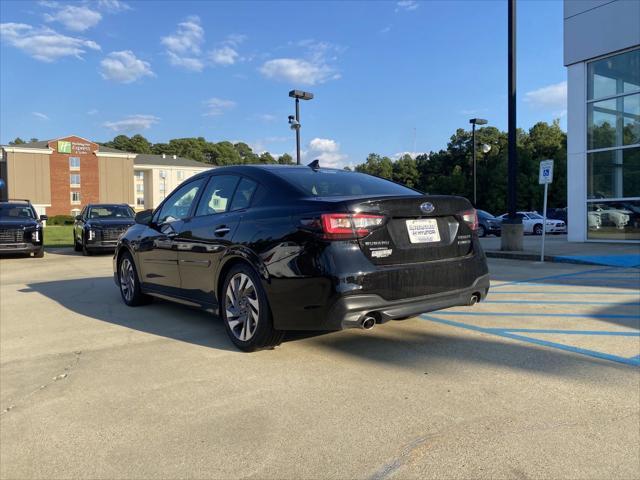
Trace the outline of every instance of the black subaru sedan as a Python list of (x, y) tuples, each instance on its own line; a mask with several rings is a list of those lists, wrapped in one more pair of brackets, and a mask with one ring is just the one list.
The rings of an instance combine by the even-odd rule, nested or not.
[(368, 329), (392, 319), (399, 320), (438, 309), (471, 304), (484, 299), (490, 286), (485, 256), (477, 238), (477, 214), (467, 199), (451, 196), (430, 196), (389, 181), (360, 173), (322, 168), (272, 165), (220, 167), (190, 178), (173, 191), (155, 211), (139, 212), (135, 225), (120, 238), (114, 257), (114, 279), (127, 306), (138, 306), (158, 297), (201, 308), (219, 314), (234, 345), (247, 352), (280, 344), (286, 330), (338, 330), (351, 327)]
[(47, 220), (47, 215), (38, 216), (34, 207), (28, 200), (10, 200), (7, 202), (0, 202), (0, 254), (22, 254), (29, 256), (33, 253), (34, 257), (41, 258), (44, 256), (44, 246), (43, 221)]
[(119, 237), (131, 226), (135, 223), (133, 209), (126, 204), (88, 204), (75, 219), (73, 231), (74, 250), (82, 253), (86, 256), (98, 251), (110, 251), (115, 249)]

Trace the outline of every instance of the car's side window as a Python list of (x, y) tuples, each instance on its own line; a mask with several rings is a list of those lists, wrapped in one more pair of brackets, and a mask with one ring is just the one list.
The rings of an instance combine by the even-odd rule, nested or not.
[(163, 205), (160, 211), (154, 220), (155, 224), (160, 224), (183, 219), (188, 217), (195, 199), (200, 189), (204, 183), (204, 179), (199, 179), (183, 186), (169, 196)]
[(203, 216), (226, 212), (229, 208), (233, 194), (240, 179), (235, 175), (212, 175), (199, 202), (195, 216)]
[(258, 186), (257, 182), (254, 181), (247, 178), (243, 178), (240, 182), (237, 188), (231, 203), (230, 211), (238, 210), (248, 208), (251, 202), (252, 197)]

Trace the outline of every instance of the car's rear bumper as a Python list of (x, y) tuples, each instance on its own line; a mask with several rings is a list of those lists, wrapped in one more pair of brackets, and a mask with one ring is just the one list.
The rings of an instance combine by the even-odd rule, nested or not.
[(38, 251), (42, 248), (42, 244), (38, 244), (28, 243), (24, 242), (20, 243), (0, 244), (0, 254), (19, 253), (30, 253)]
[(329, 314), (330, 323), (325, 327), (330, 330), (338, 330), (348, 328), (360, 327), (361, 319), (366, 315), (374, 316), (379, 324), (389, 320), (406, 318), (433, 311), (456, 306), (469, 305), (472, 297), (477, 294), (477, 300), (481, 301), (485, 299), (489, 289), (490, 283), (489, 273), (477, 278), (471, 287), (436, 294), (391, 301), (387, 301), (378, 295), (370, 294), (345, 296), (339, 299), (333, 306)]

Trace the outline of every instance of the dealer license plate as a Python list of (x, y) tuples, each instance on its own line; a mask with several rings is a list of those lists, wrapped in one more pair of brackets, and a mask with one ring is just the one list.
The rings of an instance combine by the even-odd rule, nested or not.
[(409, 237), (411, 243), (427, 243), (438, 242), (441, 240), (436, 219), (419, 219), (417, 220), (406, 220), (406, 224)]

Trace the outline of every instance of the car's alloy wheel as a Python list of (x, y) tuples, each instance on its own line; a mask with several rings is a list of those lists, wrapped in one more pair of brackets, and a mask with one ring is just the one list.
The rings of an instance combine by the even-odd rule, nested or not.
[(542, 225), (538, 224), (534, 226), (534, 234), (537, 235), (542, 235)]
[(232, 277), (227, 286), (225, 297), (226, 320), (230, 330), (236, 338), (242, 341), (249, 341), (255, 333), (259, 322), (260, 305), (255, 286), (249, 277), (243, 273), (237, 273)]
[(228, 335), (236, 346), (242, 350), (251, 352), (259, 349), (270, 348), (280, 344), (284, 336), (284, 331), (275, 329), (267, 295), (261, 283), (259, 275), (249, 265), (238, 264), (229, 271), (225, 279), (221, 293), (221, 313)]
[(484, 226), (480, 225), (478, 227), (478, 236), (480, 237), (484, 237), (486, 236), (486, 232)]
[(131, 302), (133, 298), (134, 294), (135, 286), (135, 279), (133, 267), (132, 263), (129, 258), (125, 257), (120, 264), (120, 286), (122, 294), (124, 298), (127, 302)]
[(150, 302), (152, 298), (141, 291), (136, 269), (133, 259), (130, 254), (127, 252), (122, 254), (118, 267), (118, 279), (121, 295), (125, 303), (130, 306), (136, 306), (145, 304)]

